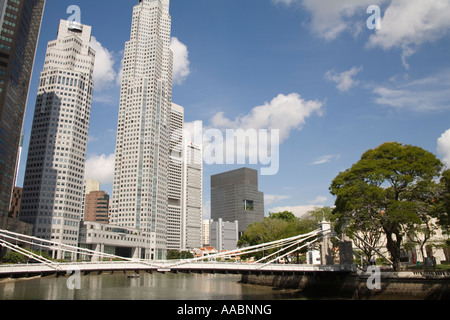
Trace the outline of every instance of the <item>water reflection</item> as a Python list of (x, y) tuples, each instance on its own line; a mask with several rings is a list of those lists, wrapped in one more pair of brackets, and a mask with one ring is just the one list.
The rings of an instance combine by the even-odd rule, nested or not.
[(130, 278), (124, 274), (81, 275), (80, 290), (70, 290), (67, 285), (68, 277), (59, 277), (37, 278), (25, 280), (4, 281), (0, 282), (0, 300), (270, 300), (292, 298), (300, 298), (294, 295), (267, 287), (239, 284), (240, 276), (234, 275), (213, 275), (157, 273), (152, 274), (142, 273), (139, 278)]

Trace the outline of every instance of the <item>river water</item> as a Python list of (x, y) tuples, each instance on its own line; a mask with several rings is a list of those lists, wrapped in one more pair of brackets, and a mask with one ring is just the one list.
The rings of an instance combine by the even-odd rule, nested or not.
[(278, 290), (268, 287), (249, 285), (239, 283), (241, 276), (235, 275), (179, 274), (141, 273), (140, 278), (131, 278), (124, 274), (81, 275), (76, 282), (66, 276), (11, 280), (0, 280), (0, 300), (64, 300), (68, 301), (75, 300), (272, 300), (303, 299), (299, 293), (294, 291)]

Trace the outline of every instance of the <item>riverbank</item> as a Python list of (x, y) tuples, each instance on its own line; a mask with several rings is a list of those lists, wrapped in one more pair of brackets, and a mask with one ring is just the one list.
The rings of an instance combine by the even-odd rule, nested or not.
[(370, 274), (365, 273), (351, 274), (337, 274), (329, 273), (310, 275), (243, 275), (241, 279), (241, 283), (272, 287), (280, 289), (298, 290), (303, 296), (314, 298), (350, 299), (357, 300), (382, 300), (393, 299), (416, 300), (450, 300), (450, 272), (438, 271), (439, 272), (427, 271), (403, 271), (399, 272), (382, 272), (380, 278), (376, 279)]

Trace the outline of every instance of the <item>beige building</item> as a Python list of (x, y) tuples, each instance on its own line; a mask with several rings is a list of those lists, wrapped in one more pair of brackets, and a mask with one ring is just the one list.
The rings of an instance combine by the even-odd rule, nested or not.
[(86, 195), (84, 218), (85, 221), (97, 222), (107, 224), (109, 223), (109, 195), (102, 191), (93, 191)]

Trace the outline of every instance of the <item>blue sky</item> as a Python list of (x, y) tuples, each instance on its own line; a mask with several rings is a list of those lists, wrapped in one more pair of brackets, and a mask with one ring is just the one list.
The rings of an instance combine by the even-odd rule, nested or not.
[[(171, 0), (172, 30), (172, 46), (175, 56), (175, 81), (172, 101), (184, 107), (187, 122), (202, 120), (205, 127), (243, 126), (256, 129), (275, 128), (279, 127), (285, 137), (280, 144), (280, 169), (275, 176), (260, 176), (259, 186), (266, 196), (266, 211), (290, 210), (299, 215), (314, 206), (334, 205), (334, 200), (328, 189), (333, 178), (359, 160), (363, 152), (390, 140), (418, 146), (434, 153), (450, 167), (450, 19), (450, 1), (443, 0)], [(87, 177), (100, 180), (104, 190), (112, 192), (112, 173), (118, 110), (120, 69), (124, 44), (129, 38), (132, 8), (137, 1), (75, 0), (47, 0), (24, 127), (25, 142), (19, 174), (18, 186), (22, 184), (39, 74), (42, 69), (47, 42), (56, 38), (59, 19), (67, 19), (70, 15), (66, 11), (71, 4), (81, 7), (81, 22), (93, 27), (93, 47), (97, 50), (96, 79), (88, 146)], [(233, 169), (239, 165), (204, 165), (204, 195), (205, 217), (209, 215), (210, 175)], [(378, 5), (381, 10), (381, 30), (369, 29), (366, 22), (373, 14), (366, 11), (370, 5)]]

